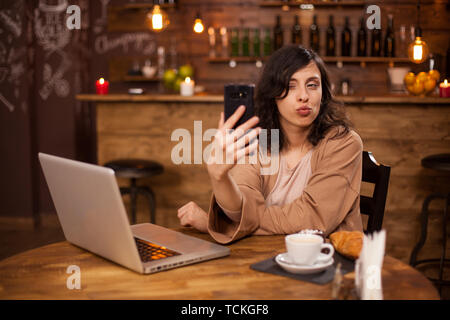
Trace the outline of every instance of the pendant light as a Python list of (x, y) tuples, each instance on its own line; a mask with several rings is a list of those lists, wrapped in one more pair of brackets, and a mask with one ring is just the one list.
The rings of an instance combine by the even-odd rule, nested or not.
[(162, 31), (168, 26), (170, 22), (167, 15), (161, 8), (158, 2), (158, 0), (155, 0), (154, 3), (153, 9), (147, 15), (147, 23), (150, 28), (154, 31), (158, 32)]
[(424, 62), (428, 57), (429, 51), (428, 46), (422, 38), (422, 31), (420, 27), (420, 0), (418, 0), (417, 9), (417, 26), (415, 30), (415, 39), (408, 47), (408, 56), (411, 61), (417, 64)]
[(202, 33), (204, 30), (204, 26), (202, 20), (200, 16), (200, 13), (197, 12), (196, 19), (195, 19), (193, 28), (194, 32), (198, 33)]

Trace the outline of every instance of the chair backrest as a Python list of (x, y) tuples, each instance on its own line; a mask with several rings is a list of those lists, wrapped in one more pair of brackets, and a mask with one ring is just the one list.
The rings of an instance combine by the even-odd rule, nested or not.
[(362, 181), (375, 184), (372, 197), (360, 195), (360, 210), (361, 214), (369, 215), (366, 231), (364, 232), (368, 233), (381, 230), (382, 226), (387, 195), (390, 173), (390, 167), (377, 163), (371, 152), (363, 151), (363, 158)]

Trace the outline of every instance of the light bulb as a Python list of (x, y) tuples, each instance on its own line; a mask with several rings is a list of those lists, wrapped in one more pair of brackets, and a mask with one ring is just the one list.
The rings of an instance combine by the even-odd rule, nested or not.
[(416, 28), (415, 40), (408, 46), (408, 56), (411, 61), (415, 63), (419, 64), (425, 61), (428, 57), (429, 51), (428, 46), (425, 41), (422, 40), (421, 34), (421, 30), (418, 26), (418, 28)]
[(197, 33), (202, 33), (204, 29), (204, 27), (201, 19), (198, 14), (196, 19), (194, 23), (193, 30)]
[(147, 14), (147, 23), (149, 27), (153, 30), (158, 32), (163, 30), (168, 26), (170, 22), (166, 13), (161, 9), (159, 5), (155, 5), (152, 11)]

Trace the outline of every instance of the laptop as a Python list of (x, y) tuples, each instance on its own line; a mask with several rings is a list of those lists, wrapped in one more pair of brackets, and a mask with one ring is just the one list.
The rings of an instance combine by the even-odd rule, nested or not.
[(39, 158), (66, 240), (71, 243), (139, 273), (148, 274), (229, 255), (231, 251), (227, 247), (193, 237), (150, 223), (143, 223), (130, 226), (128, 218), (114, 173), (112, 169), (45, 154), (39, 152)]

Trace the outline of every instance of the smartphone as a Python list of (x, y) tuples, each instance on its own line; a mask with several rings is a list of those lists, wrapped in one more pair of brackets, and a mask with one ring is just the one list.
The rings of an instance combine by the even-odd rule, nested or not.
[(228, 84), (224, 86), (224, 113), (225, 121), (232, 115), (239, 106), (244, 105), (246, 106), (245, 112), (241, 118), (238, 121), (233, 128), (234, 129), (244, 123), (255, 115), (254, 104), (254, 94), (255, 84)]

